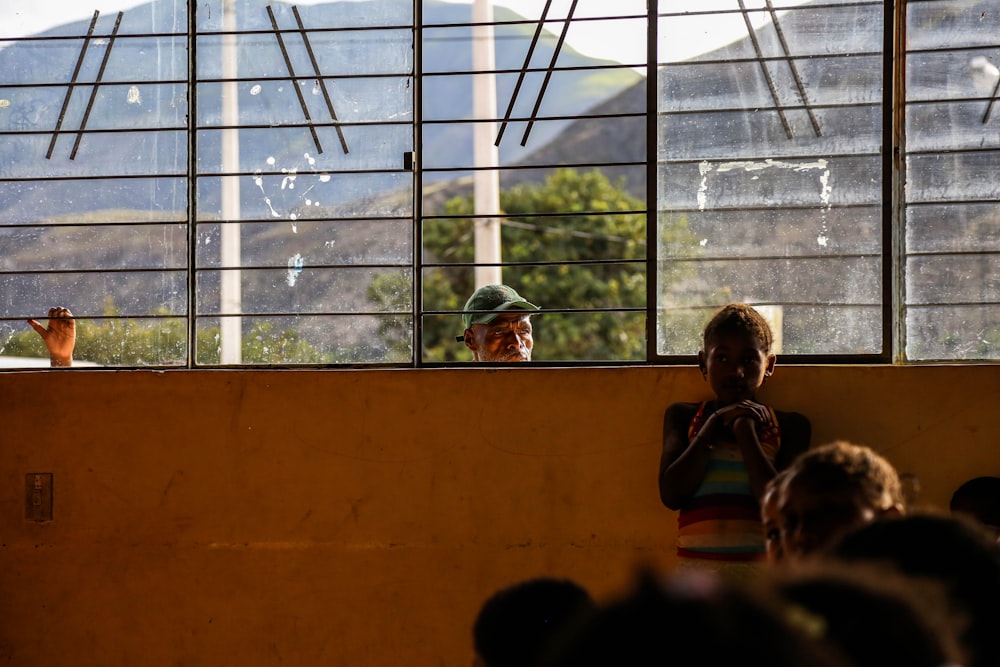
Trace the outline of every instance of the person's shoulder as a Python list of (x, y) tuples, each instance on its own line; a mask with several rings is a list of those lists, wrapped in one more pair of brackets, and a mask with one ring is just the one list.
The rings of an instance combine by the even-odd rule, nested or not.
[(668, 405), (664, 413), (664, 426), (674, 425), (678, 429), (686, 429), (696, 414), (701, 404), (697, 402), (676, 402)]
[(701, 404), (700, 402), (674, 402), (667, 406), (665, 413), (668, 415), (681, 416), (688, 415), (693, 416), (699, 408)]
[(779, 422), (782, 426), (800, 426), (809, 427), (810, 423), (809, 419), (801, 413), (792, 411), (783, 411), (775, 409), (774, 413)]
[(778, 469), (786, 468), (795, 459), (809, 448), (811, 440), (811, 423), (805, 415), (792, 411), (782, 411), (774, 410), (781, 433), (781, 445), (776, 463)]

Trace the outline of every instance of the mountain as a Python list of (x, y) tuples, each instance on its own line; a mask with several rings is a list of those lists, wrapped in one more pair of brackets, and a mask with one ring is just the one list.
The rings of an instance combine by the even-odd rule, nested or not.
[[(157, 207), (161, 212), (185, 212), (188, 191), (182, 180), (159, 179), (156, 198), (146, 194), (153, 183), (137, 177), (152, 173), (183, 175), (188, 170), (187, 115), (195, 110), (199, 128), (223, 126), (219, 84), (209, 81), (222, 78), (218, 37), (205, 36), (196, 42), (198, 76), (210, 82), (197, 86), (196, 106), (188, 103), (186, 48), (176, 48), (176, 38), (154, 36), (185, 29), (167, 3), (151, 2), (124, 12), (118, 37), (86, 126), (106, 133), (87, 134), (70, 160), (77, 134), (107, 38), (93, 40), (63, 121), (59, 116), (83, 40), (19, 41), (0, 51), (9, 107), (0, 111), (0, 130), (27, 133), (10, 136), (0, 151), (0, 177), (68, 177), (127, 174), (136, 177), (130, 182), (93, 181), (90, 188), (73, 181), (29, 183), (0, 191), (0, 219), (27, 222), (39, 218), (38, 201), (45, 201), (42, 217), (104, 210), (112, 200), (122, 201), (121, 208)], [(321, 26), (310, 38), (337, 113), (350, 144), (351, 160), (337, 154), (340, 139), (331, 127), (318, 129), (327, 170), (402, 170), (404, 152), (414, 150), (410, 128), (413, 60), (410, 3), (332, 2), (301, 8), (303, 26)], [(311, 140), (293, 86), (274, 78), (289, 76), (271, 26), (271, 14), (282, 31), (292, 31), (297, 23), (291, 5), (255, 0), (239, 0), (238, 27), (255, 33), (239, 41), (240, 76), (252, 79), (239, 84), (240, 121), (258, 126), (241, 132), (241, 170), (266, 173), (270, 164), (305, 172), (320, 150)], [(456, 27), (470, 21), (470, 6), (437, 1), (424, 3), (422, 54), (422, 153), (427, 168), (470, 166), (472, 151), (471, 123), (442, 122), (472, 117), (472, 76), (444, 76), (445, 72), (471, 72), (470, 28)], [(640, 76), (630, 69), (586, 69), (609, 62), (584, 57), (564, 45), (557, 65), (565, 70), (550, 78), (541, 114), (562, 119), (537, 123), (527, 150), (508, 140), (500, 145), (501, 160), (507, 162), (552, 138), (570, 122), (565, 119), (631, 85)], [(501, 114), (512, 94), (534, 26), (527, 21), (497, 28), (496, 66), (499, 70), (497, 98)], [(298, 33), (282, 32), (285, 49), (303, 83), (304, 99), (316, 122), (330, 121), (315, 80)], [(338, 205), (394, 188), (400, 174), (343, 180), (324, 205)], [(220, 171), (221, 131), (198, 132), (198, 166), (205, 173)], [(528, 115), (543, 73), (536, 71), (526, 76), (514, 115)], [(244, 217), (271, 217), (254, 187), (245, 187), (242, 198)], [(203, 178), (198, 210), (219, 211), (219, 189)], [(538, 42), (531, 68), (547, 67), (555, 44), (552, 35)], [(83, 20), (54, 28), (39, 37), (83, 36), (90, 23)], [(298, 195), (284, 188), (271, 194), (275, 209), (290, 210)], [(340, 26), (400, 26), (352, 34), (331, 30)], [(197, 16), (202, 31), (222, 30), (219, 17)], [(426, 181), (455, 178), (461, 171), (425, 171)], [(496, 8), (496, 21), (525, 21), (506, 8)], [(103, 15), (94, 34), (109, 34), (115, 16)], [(399, 122), (398, 126), (375, 130), (370, 123)], [(50, 146), (53, 130), (59, 125), (64, 133)]]

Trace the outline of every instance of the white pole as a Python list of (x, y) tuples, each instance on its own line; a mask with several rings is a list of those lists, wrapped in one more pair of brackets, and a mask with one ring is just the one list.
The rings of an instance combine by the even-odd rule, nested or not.
[[(235, 127), (239, 121), (238, 86), (235, 80), (238, 75), (238, 53), (235, 34), (224, 34), (222, 42), (222, 75), (224, 79), (233, 79), (222, 84), (222, 124), (233, 128), (222, 129), (222, 172), (226, 173), (238, 171), (240, 163), (239, 146), (239, 130)], [(224, 222), (221, 226), (221, 242), (220, 258), (222, 267), (241, 267), (241, 229), (238, 221), (241, 215), (240, 198), (240, 184), (238, 176), (223, 176), (221, 184), (221, 212)], [(221, 364), (241, 364), (242, 318), (237, 316), (227, 317), (223, 316), (220, 325)], [(241, 270), (223, 270), (221, 274), (220, 297), (220, 312), (224, 315), (242, 313)], [(223, 8), (223, 30), (227, 33), (235, 32), (237, 24), (236, 19), (235, 0), (225, 0)]]
[[(473, 0), (473, 71), (477, 73), (473, 78), (473, 119), (492, 119), (488, 122), (478, 122), (474, 124), (474, 165), (477, 169), (474, 173), (474, 212), (476, 216), (474, 242), (476, 287), (502, 283), (500, 218), (496, 217), (500, 213), (499, 190), (499, 163), (498, 148), (494, 143), (497, 130), (495, 119), (497, 115), (496, 92), (494, 29), (492, 25), (493, 19), (492, 0)], [(495, 266), (482, 266), (482, 264), (495, 264)]]

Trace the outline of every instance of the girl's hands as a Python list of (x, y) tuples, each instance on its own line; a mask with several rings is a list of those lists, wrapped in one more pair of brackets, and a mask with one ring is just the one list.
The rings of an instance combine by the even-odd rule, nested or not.
[(737, 403), (726, 406), (715, 413), (720, 415), (723, 424), (731, 428), (736, 421), (742, 418), (749, 418), (758, 423), (764, 425), (770, 424), (771, 420), (771, 413), (769, 409), (762, 404), (749, 400), (744, 400)]

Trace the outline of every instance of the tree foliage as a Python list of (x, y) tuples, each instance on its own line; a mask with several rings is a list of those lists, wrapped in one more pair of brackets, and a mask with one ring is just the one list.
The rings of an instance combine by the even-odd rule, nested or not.
[[(110, 298), (104, 304), (103, 318), (77, 319), (74, 360), (104, 366), (157, 366), (186, 364), (188, 332), (186, 318), (172, 317), (164, 310), (154, 312), (150, 318), (119, 318), (119, 310)], [(292, 329), (276, 331), (270, 322), (256, 320), (242, 339), (242, 361), (247, 364), (314, 364), (331, 363), (330, 359), (304, 340)], [(3, 346), (0, 353), (11, 356), (48, 358), (48, 354), (40, 336), (27, 326), (25, 331), (13, 334)], [(197, 363), (208, 365), (221, 363), (219, 327), (207, 327), (197, 330)]]

